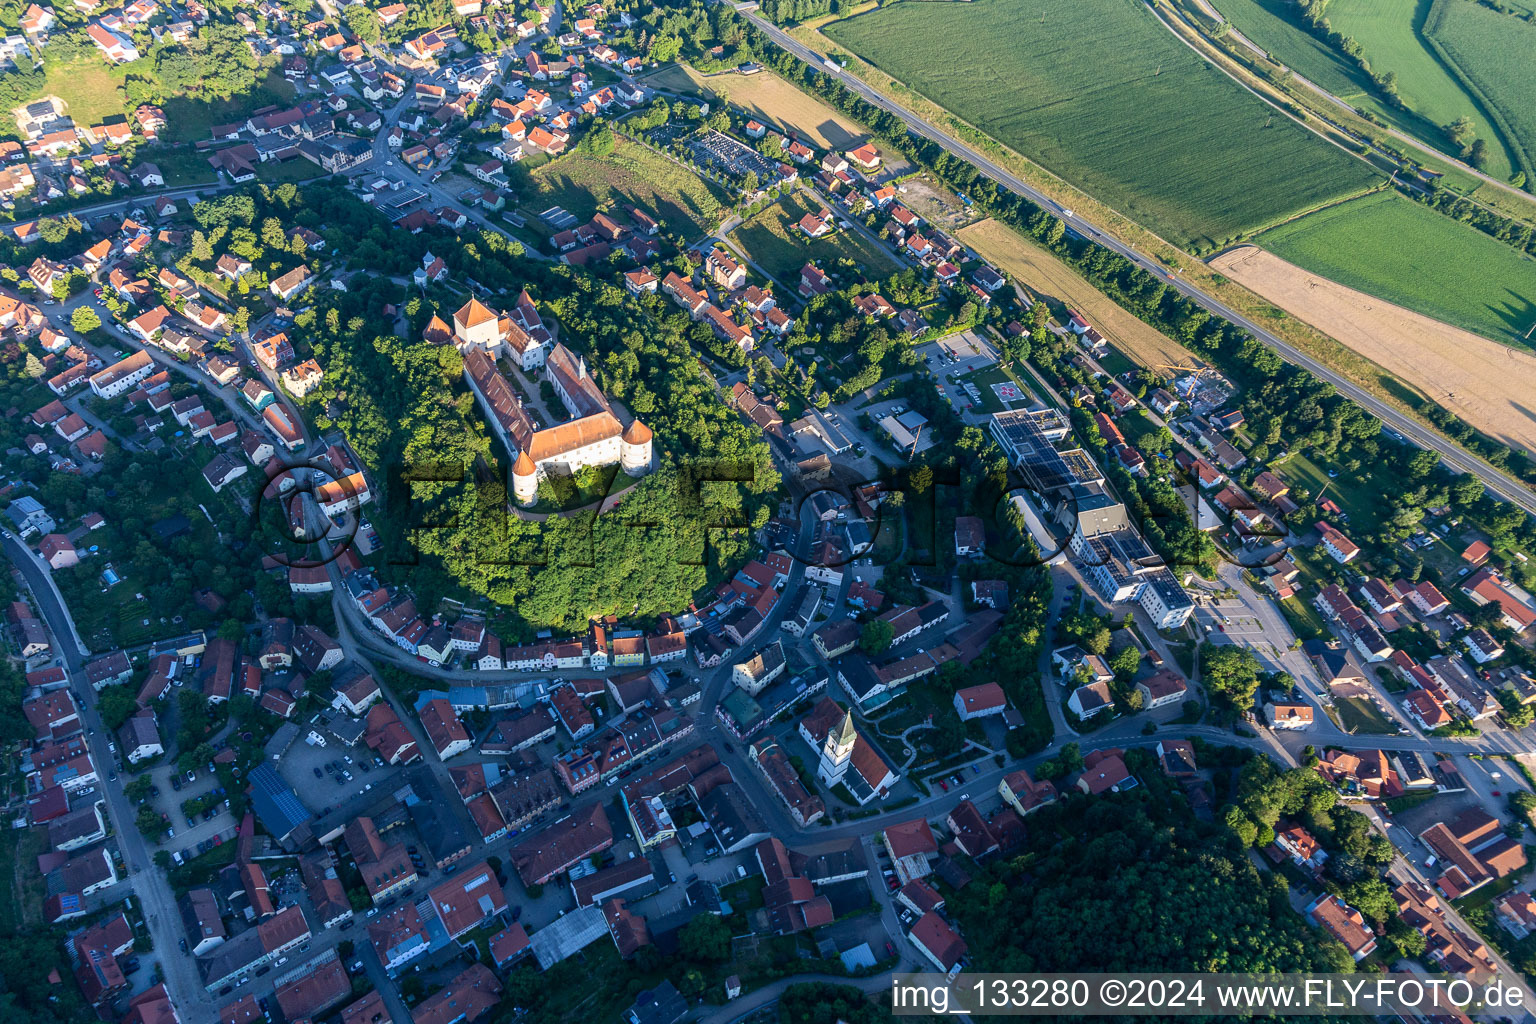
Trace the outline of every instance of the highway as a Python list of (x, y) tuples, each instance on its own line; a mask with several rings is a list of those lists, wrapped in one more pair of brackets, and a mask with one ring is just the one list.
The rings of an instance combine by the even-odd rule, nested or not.
[(1080, 235), (1118, 253), (1209, 312), (1244, 328), (1286, 360), (1327, 382), (1391, 428), (1419, 446), (1437, 452), (1449, 468), (1478, 477), (1491, 493), (1536, 515), (1536, 493), (1510, 475), (1488, 465), (1445, 438), (1404, 415), (1323, 364), (1191, 284), (1170, 273), (1162, 264), (1092, 225), (980, 153), (840, 68), (829, 67), (820, 56), (757, 14), (753, 4), (738, 4), (736, 9), (782, 49), (819, 70), (832, 75), (867, 102), (898, 117), (912, 133), (936, 143), (952, 155), (969, 162), (993, 180), (1067, 222)]

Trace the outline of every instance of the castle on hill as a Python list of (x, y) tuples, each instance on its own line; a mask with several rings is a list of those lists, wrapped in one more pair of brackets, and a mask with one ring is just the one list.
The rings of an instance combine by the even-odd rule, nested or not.
[[(638, 418), (623, 427), (604, 394), (587, 372), (586, 361), (555, 340), (525, 290), (514, 312), (497, 315), (473, 297), (454, 314), (452, 331), (435, 316), (427, 327), (426, 338), (439, 343), (452, 342), (464, 355), (464, 370), (478, 401), (513, 460), (513, 497), (524, 506), (534, 504), (540, 479), (550, 475), (572, 475), (587, 467), (618, 464), (628, 476), (642, 476), (654, 467), (653, 434)], [(571, 418), (567, 421), (539, 429), (515, 391), (495, 363), (503, 355), (528, 373), (540, 368)]]

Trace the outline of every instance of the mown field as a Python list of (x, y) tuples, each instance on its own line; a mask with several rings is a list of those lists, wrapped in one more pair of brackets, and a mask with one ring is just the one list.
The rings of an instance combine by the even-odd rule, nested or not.
[(1512, 344), (1528, 344), (1521, 339), (1536, 317), (1536, 261), (1481, 233), (1393, 193), (1379, 193), (1318, 212), (1261, 234), (1254, 242), (1284, 259), (1339, 283), (1493, 339)]
[(1376, 73), (1395, 72), (1398, 77), (1398, 94), (1404, 103), (1433, 124), (1443, 126), (1464, 115), (1472, 119), (1476, 135), (1489, 141), (1488, 173), (1501, 178), (1511, 175), (1511, 157), (1500, 134), (1478, 101), (1451, 69), (1444, 63), (1424, 37), (1424, 25), (1436, 0), (1337, 0), (1328, 7), (1328, 17), (1335, 30), (1358, 41)]
[(1470, 0), (1437, 0), (1425, 28), (1477, 94), (1504, 122), (1508, 130), (1507, 140), (1520, 167), (1526, 168), (1528, 178), (1536, 167), (1536, 24), (1492, 10)]
[(1137, 0), (978, 0), (961, 4), (901, 3), (824, 27), (824, 34), (989, 134), (1178, 245), (1204, 251), (1366, 187), (1378, 178), (1367, 166), (1301, 128), (1247, 92), (1173, 37)]
[(786, 285), (798, 282), (800, 269), (807, 261), (815, 260), (825, 269), (832, 270), (842, 259), (850, 260), (859, 266), (866, 279), (873, 280), (886, 277), (901, 269), (893, 258), (852, 229), (843, 229), (818, 239), (808, 239), (796, 229), (796, 225), (806, 214), (818, 212), (822, 208), (798, 191), (761, 211), (738, 227), (730, 236), (764, 271)]
[(1154, 369), (1169, 365), (1196, 366), (1196, 357), (1152, 327), (1126, 311), (1053, 255), (998, 221), (989, 219), (961, 229), (957, 233), (958, 239), (1010, 276), (1013, 282), (1024, 287), (1030, 295), (1044, 298), (1051, 303), (1080, 310), (1108, 337), (1112, 344), (1139, 363)]
[(706, 76), (686, 65), (676, 64), (644, 76), (643, 81), (652, 87), (684, 93), (701, 92), (713, 95), (749, 112), (763, 122), (781, 129), (792, 128), (806, 135), (820, 148), (852, 149), (868, 139), (868, 132), (830, 107), (768, 71), (746, 76), (730, 72)]
[(619, 139), (613, 155), (601, 159), (575, 150), (535, 169), (526, 179), (526, 187), (519, 187), (523, 208), (535, 215), (553, 205), (561, 206), (583, 222), (590, 219), (602, 206), (636, 204), (661, 221), (664, 229), (691, 240), (716, 229), (729, 196), (717, 186), (641, 146)]

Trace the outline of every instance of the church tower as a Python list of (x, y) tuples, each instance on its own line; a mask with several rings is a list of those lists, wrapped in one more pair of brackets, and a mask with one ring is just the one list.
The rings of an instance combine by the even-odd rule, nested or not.
[(817, 778), (826, 786), (833, 787), (841, 782), (848, 769), (857, 737), (851, 710), (848, 710), (840, 726), (830, 731), (822, 748)]

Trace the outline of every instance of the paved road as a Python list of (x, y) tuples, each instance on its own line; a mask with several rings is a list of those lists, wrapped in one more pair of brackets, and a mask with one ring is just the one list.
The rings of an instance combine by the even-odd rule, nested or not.
[(109, 781), (116, 759), (108, 748), (109, 737), (94, 707), (94, 693), (81, 675), (87, 653), (81, 644), (67, 639), (76, 636), (72, 619), (41, 562), (7, 531), (2, 537), (6, 555), (23, 574), (58, 645), (72, 689), (85, 696), (80, 712), (92, 758), (102, 778), (97, 791), (104, 797), (115, 834), (115, 840), (129, 874), (129, 882), (139, 899), (166, 977), (166, 985), (185, 1021), (212, 1020), (215, 1009), (205, 990), (193, 958), (176, 954), (184, 935), (175, 899), (166, 875), (152, 864), (153, 852), (135, 825), (136, 813), (118, 782)]
[(783, 50), (832, 76), (869, 103), (898, 117), (911, 132), (936, 143), (951, 154), (969, 162), (998, 183), (1069, 222), (1078, 233), (1126, 258), (1204, 309), (1245, 329), (1288, 361), (1311, 372), (1420, 447), (1436, 451), (1451, 469), (1477, 476), (1492, 493), (1536, 515), (1536, 492), (1506, 473), (1487, 465), (1445, 438), (1405, 416), (1323, 364), (1186, 281), (1169, 273), (1159, 262), (1093, 226), (980, 153), (879, 92), (852, 74), (828, 67), (820, 56), (745, 6), (736, 8)]

